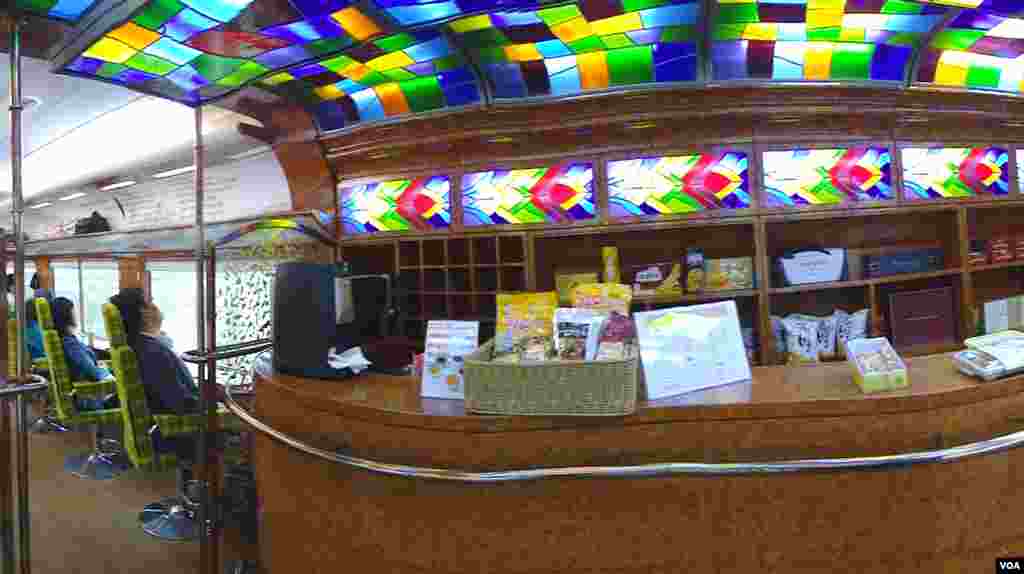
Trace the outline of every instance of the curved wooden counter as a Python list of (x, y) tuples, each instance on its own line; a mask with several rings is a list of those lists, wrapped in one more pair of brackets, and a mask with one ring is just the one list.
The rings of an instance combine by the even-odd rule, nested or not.
[[(550, 479), (536, 482), (478, 485), (386, 476), (323, 461), (261, 436), (257, 439), (256, 464), (264, 511), (261, 544), (268, 572), (334, 572), (341, 562), (355, 571), (408, 573), (715, 572), (753, 568), (782, 572), (819, 572), (836, 568), (869, 572), (942, 571), (991, 571), (994, 557), (1024, 551), (1024, 529), (1015, 518), (1024, 505), (1016, 494), (1018, 470), (1024, 474), (1024, 448), (942, 464), (924, 464), (889, 470), (716, 477), (691, 475), (638, 479)], [(643, 401), (634, 416), (598, 419), (486, 417), (465, 414), (459, 401), (419, 399), (417, 382), (407, 377), (367, 376), (348, 381), (322, 381), (274, 374), (266, 361), (257, 365), (256, 415), (268, 425), (320, 448), (385, 462), (479, 471), (590, 465), (619, 465), (658, 462), (743, 462), (881, 455), (944, 448), (1024, 429), (1024, 377), (983, 384), (957, 374), (946, 356), (909, 359), (911, 388), (867, 397), (858, 391), (845, 364), (755, 368), (753, 382), (661, 401)]]

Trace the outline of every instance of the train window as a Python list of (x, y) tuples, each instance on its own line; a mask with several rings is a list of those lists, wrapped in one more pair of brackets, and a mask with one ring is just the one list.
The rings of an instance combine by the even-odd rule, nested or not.
[(119, 276), (117, 263), (113, 261), (103, 262), (83, 261), (81, 270), (82, 313), (83, 317), (81, 333), (92, 346), (99, 348), (108, 348), (109, 344), (102, 315), (102, 307), (119, 289)]
[[(164, 317), (162, 329), (172, 340), (176, 352), (180, 353), (197, 349), (197, 319), (196, 276), (195, 263), (190, 261), (162, 261), (160, 262), (147, 262), (147, 270), (150, 275), (150, 296), (154, 303), (162, 310)], [(196, 365), (186, 364), (195, 376), (197, 372)]]
[(79, 269), (79, 265), (77, 261), (56, 261), (51, 264), (51, 271), (53, 275), (54, 287), (54, 295), (57, 297), (64, 297), (70, 299), (75, 305), (76, 309), (81, 309), (81, 291)]

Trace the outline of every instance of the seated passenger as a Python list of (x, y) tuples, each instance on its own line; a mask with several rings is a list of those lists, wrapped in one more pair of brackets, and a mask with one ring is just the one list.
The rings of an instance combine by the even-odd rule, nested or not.
[(34, 300), (31, 299), (26, 302), (25, 321), (25, 342), (32, 360), (46, 357), (43, 343), (42, 330), (37, 320)]
[(109, 370), (98, 365), (95, 351), (82, 343), (75, 334), (77, 327), (74, 304), (68, 298), (58, 297), (53, 300), (51, 305), (55, 330), (62, 339), (65, 356), (72, 381), (98, 381), (113, 378)]
[(138, 359), (140, 376), (146, 393), (148, 407), (152, 413), (173, 413), (181, 415), (198, 411), (199, 390), (190, 372), (179, 356), (161, 339), (160, 328), (162, 316), (158, 307), (146, 301), (141, 289), (125, 288), (109, 300), (118, 308), (123, 321), (128, 345), (134, 349)]

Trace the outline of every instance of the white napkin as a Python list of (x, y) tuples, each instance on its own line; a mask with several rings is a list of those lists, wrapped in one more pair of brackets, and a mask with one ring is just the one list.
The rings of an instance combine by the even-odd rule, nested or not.
[(353, 373), (358, 374), (367, 369), (371, 364), (363, 354), (361, 348), (357, 346), (338, 354), (335, 347), (330, 348), (328, 352), (328, 363), (332, 368), (339, 369), (347, 368), (351, 369)]

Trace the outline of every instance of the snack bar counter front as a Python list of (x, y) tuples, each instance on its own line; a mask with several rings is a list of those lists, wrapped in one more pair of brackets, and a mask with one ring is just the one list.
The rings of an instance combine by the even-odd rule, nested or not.
[(831, 571), (836, 567), (863, 572), (990, 572), (994, 559), (1024, 548), (1023, 501), (1016, 488), (1024, 468), (1024, 450), (1014, 448), (1021, 441), (1024, 376), (986, 383), (958, 374), (946, 354), (905, 359), (910, 386), (880, 394), (864, 394), (852, 380), (848, 364), (755, 367), (750, 381), (657, 401), (641, 400), (635, 413), (624, 417), (553, 417), (481, 416), (464, 413), (463, 402), (420, 398), (420, 381), (410, 376), (365, 375), (338, 382), (277, 374), (266, 355), (257, 361), (255, 421), (273, 434), (258, 433), (256, 456), (263, 508), (261, 539), (263, 563), (268, 572), (334, 572), (340, 563), (353, 571), (404, 573), (608, 573), (765, 571), (794, 573)]

